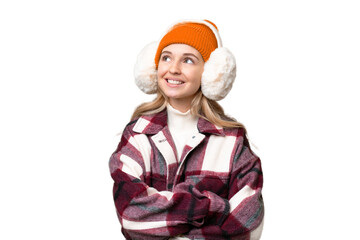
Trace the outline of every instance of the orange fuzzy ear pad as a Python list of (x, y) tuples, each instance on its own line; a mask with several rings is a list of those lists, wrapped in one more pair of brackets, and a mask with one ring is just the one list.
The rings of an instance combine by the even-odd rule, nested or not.
[[(158, 47), (155, 57), (155, 61), (156, 69), (158, 68), (159, 59), (162, 51), (168, 45), (177, 43), (180, 44), (186, 44), (191, 46), (198, 50), (202, 56), (205, 62), (209, 59), (210, 55), (218, 46), (216, 37), (211, 29), (204, 24), (188, 22), (184, 22), (176, 25), (171, 28), (161, 40)], [(216, 27), (212, 22), (208, 21), (210, 23)]]

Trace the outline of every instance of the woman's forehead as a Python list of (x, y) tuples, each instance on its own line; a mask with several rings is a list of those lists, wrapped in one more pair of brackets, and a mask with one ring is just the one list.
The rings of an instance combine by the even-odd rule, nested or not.
[(164, 48), (163, 48), (162, 52), (170, 52), (174, 54), (178, 54), (191, 53), (196, 55), (201, 56), (200, 52), (198, 50), (191, 46), (186, 44), (172, 44), (170, 45), (169, 45)]

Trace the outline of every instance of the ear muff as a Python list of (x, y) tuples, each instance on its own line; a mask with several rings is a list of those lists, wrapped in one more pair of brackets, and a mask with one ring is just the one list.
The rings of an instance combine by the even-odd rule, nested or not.
[(134, 69), (134, 73), (135, 81), (136, 85), (144, 92), (148, 94), (153, 94), (157, 92), (157, 72), (154, 60), (155, 55), (157, 50), (158, 44), (157, 42), (152, 42), (144, 47), (137, 57)]
[[(181, 21), (180, 22), (192, 22), (204, 24), (212, 30), (218, 42), (218, 47), (211, 54), (207, 62), (205, 63), (204, 70), (201, 81), (201, 90), (204, 96), (210, 99), (217, 101), (223, 99), (228, 94), (231, 89), (236, 76), (236, 63), (234, 55), (227, 49), (222, 46), (222, 42), (217, 30), (213, 25), (206, 21), (189, 20)], [(137, 57), (134, 71), (135, 81), (136, 85), (144, 92), (148, 94), (153, 94), (157, 92), (158, 85), (157, 82), (157, 71), (155, 63), (155, 56), (160, 42), (152, 42), (144, 47)], [(179, 22), (172, 25), (173, 26)]]
[[(210, 99), (217, 101), (225, 98), (231, 89), (236, 76), (236, 61), (234, 55), (226, 48), (222, 47), (214, 50), (211, 54), (209, 60), (205, 63), (201, 81), (201, 90), (204, 96)], [(153, 94), (157, 92), (158, 85), (157, 82), (157, 72), (154, 59), (158, 44), (157, 42), (152, 42), (144, 47), (137, 58), (134, 70), (135, 82), (138, 87), (145, 93), (149, 94)]]
[(201, 90), (204, 96), (210, 99), (217, 101), (225, 98), (231, 89), (236, 76), (236, 63), (234, 55), (226, 48), (222, 47), (214, 50), (211, 54), (209, 60), (205, 63), (204, 70), (201, 81)]

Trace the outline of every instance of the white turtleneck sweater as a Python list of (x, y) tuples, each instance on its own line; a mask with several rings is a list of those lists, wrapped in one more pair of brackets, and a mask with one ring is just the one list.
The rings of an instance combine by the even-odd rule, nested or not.
[(181, 112), (175, 109), (169, 104), (167, 106), (168, 126), (176, 147), (178, 160), (180, 160), (184, 147), (188, 139), (192, 137), (194, 134), (198, 133), (197, 123), (199, 118), (191, 115), (190, 110), (184, 113)]

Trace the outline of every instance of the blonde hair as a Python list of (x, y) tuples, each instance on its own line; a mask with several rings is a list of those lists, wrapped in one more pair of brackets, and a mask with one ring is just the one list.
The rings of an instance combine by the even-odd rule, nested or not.
[[(192, 115), (203, 118), (207, 120), (215, 125), (219, 127), (228, 128), (242, 128), (246, 131), (244, 125), (236, 121), (235, 119), (225, 115), (224, 111), (220, 104), (213, 100), (208, 99), (202, 94), (201, 90), (199, 90), (192, 101), (190, 110)], [(167, 96), (159, 89), (156, 97), (153, 101), (144, 103), (138, 106), (135, 110), (130, 120), (134, 120), (138, 118), (143, 115), (148, 115), (158, 113), (164, 110), (169, 102)]]

